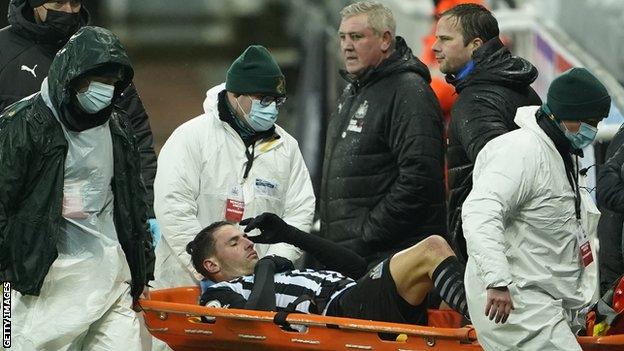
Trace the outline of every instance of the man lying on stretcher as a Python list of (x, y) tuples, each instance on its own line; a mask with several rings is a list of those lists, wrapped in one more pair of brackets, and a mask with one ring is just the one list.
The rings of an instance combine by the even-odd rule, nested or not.
[[(287, 224), (275, 214), (265, 213), (259, 216), (242, 221), (246, 232), (256, 229), (260, 229), (261, 235), (249, 237), (235, 226), (226, 222), (216, 222), (201, 231), (187, 246), (187, 252), (191, 255), (193, 265), (211, 284), (203, 284), (200, 304), (215, 307), (278, 311), (288, 310), (301, 312), (390, 322), (424, 324), (426, 320), (426, 295), (434, 287), (446, 303), (468, 318), (463, 279), (463, 268), (444, 239), (439, 236), (432, 236), (382, 262), (365, 274), (366, 264), (363, 258), (346, 248), (324, 239), (301, 231)], [(259, 259), (253, 247), (255, 243), (277, 243), (282, 242), (295, 245), (312, 255), (329, 270), (295, 270), (289, 260), (275, 256), (269, 256)]]

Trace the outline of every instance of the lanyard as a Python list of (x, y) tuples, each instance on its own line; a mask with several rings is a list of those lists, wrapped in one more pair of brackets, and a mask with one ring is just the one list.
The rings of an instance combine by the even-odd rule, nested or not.
[[(251, 145), (245, 149), (245, 153), (247, 158), (247, 160), (243, 177), (243, 180), (246, 180), (251, 169), (254, 161), (255, 147), (255, 143), (254, 141)], [(249, 149), (251, 146), (251, 151), (250, 153)]]
[[(581, 211), (580, 207), (581, 203), (579, 187), (578, 182), (578, 171), (576, 173), (572, 165), (568, 165), (568, 162), (563, 161), (566, 166), (566, 175), (574, 193), (575, 211), (576, 218), (580, 220), (581, 218)], [(578, 157), (579, 156), (575, 156), (576, 166), (576, 170), (578, 170)]]

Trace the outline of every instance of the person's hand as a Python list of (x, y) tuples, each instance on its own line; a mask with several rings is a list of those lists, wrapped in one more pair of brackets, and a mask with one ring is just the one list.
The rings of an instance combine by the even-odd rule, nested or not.
[[(143, 290), (140, 296), (139, 295), (139, 299), (150, 299), (150, 297), (149, 286), (145, 285)], [(136, 312), (142, 312), (142, 308), (139, 300), (134, 300), (133, 298), (133, 302), (131, 308)]]
[(293, 263), (289, 260), (283, 257), (274, 255), (269, 255), (271, 256), (266, 256), (261, 259), (260, 261), (270, 261), (275, 265), (275, 269), (274, 271), (275, 273), (279, 273), (292, 270), (294, 269), (294, 267)]
[(487, 294), (485, 311), (485, 315), (489, 317), (490, 320), (494, 320), (497, 323), (505, 323), (514, 307), (508, 287), (498, 287), (496, 288), (489, 288), (486, 290)]
[(246, 226), (243, 232), (247, 233), (254, 229), (260, 229), (261, 235), (251, 236), (248, 238), (255, 243), (267, 244), (271, 244), (283, 242), (287, 242), (286, 239), (289, 229), (289, 225), (276, 215), (272, 213), (266, 212), (254, 218), (248, 218), (241, 221), (240, 224)]
[(142, 294), (141, 293), (140, 298), (145, 299), (150, 299), (150, 293), (149, 286), (145, 285)]

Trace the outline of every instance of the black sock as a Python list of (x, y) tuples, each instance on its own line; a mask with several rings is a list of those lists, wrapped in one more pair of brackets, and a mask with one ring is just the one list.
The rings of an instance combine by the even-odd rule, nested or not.
[(435, 269), (432, 276), (433, 283), (440, 297), (451, 307), (456, 311), (462, 314), (465, 318), (469, 319), (464, 283), (464, 269), (455, 256), (450, 256), (441, 262)]

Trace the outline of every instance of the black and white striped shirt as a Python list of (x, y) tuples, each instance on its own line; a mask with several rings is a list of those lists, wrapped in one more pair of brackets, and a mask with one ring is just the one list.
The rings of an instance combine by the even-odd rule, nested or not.
[[(276, 305), (278, 311), (284, 309), (292, 302), (301, 296), (306, 295), (313, 299), (316, 305), (312, 307), (309, 299), (296, 306), (296, 311), (303, 313), (316, 313), (325, 314), (330, 302), (345, 290), (355, 285), (355, 281), (337, 272), (331, 271), (305, 269), (307, 270), (294, 270), (275, 274), (274, 279), (275, 283)], [(254, 281), (254, 274), (237, 278), (233, 280), (214, 284), (207, 288), (202, 295), (202, 304), (213, 307), (236, 308), (243, 308), (251, 293)]]

